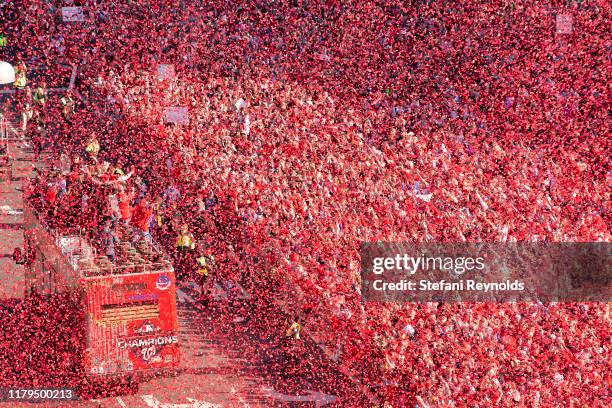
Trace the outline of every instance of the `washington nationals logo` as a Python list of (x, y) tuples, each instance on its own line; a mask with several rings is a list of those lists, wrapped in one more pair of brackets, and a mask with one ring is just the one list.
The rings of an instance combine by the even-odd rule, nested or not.
[(117, 340), (117, 347), (121, 350), (129, 349), (131, 353), (136, 355), (145, 362), (154, 362), (155, 358), (164, 347), (171, 344), (178, 343), (178, 339), (176, 335), (171, 333), (161, 334), (159, 328), (148, 322), (134, 332), (140, 336), (131, 338), (125, 338)]

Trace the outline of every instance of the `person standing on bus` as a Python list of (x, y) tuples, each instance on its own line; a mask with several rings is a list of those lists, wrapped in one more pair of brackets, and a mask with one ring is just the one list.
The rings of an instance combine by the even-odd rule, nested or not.
[(135, 205), (132, 214), (130, 224), (135, 227), (134, 235), (131, 241), (136, 242), (143, 238), (150, 243), (152, 239), (150, 232), (150, 224), (153, 213), (153, 209), (150, 202), (145, 197)]
[(286, 338), (291, 338), (296, 340), (300, 340), (300, 335), (302, 331), (302, 327), (300, 323), (296, 320), (294, 319), (288, 329), (286, 330), (285, 335)]
[(28, 267), (33, 263), (35, 255), (34, 251), (32, 249), (29, 245), (25, 244), (23, 249), (19, 247), (15, 248), (13, 252), (12, 257), (13, 261), (18, 265), (25, 265), (23, 266)]
[(113, 227), (113, 219), (109, 217), (105, 219), (104, 224), (103, 230), (100, 236), (101, 245), (103, 248), (105, 254), (109, 259), (113, 264), (115, 261), (115, 244), (119, 242), (119, 239)]

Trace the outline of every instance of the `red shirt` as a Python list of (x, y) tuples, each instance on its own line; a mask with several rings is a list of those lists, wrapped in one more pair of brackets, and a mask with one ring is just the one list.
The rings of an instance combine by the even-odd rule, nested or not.
[(121, 218), (122, 220), (126, 221), (130, 219), (131, 213), (130, 201), (129, 196), (125, 193), (119, 193), (119, 207)]
[(134, 208), (131, 220), (131, 224), (136, 227), (145, 232), (149, 232), (149, 224), (153, 211), (151, 207), (146, 207), (141, 200)]

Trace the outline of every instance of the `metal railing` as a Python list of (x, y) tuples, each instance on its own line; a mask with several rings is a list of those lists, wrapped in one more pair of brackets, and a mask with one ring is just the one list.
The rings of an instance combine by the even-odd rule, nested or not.
[[(100, 254), (95, 246), (89, 241), (81, 228), (52, 228), (36, 209), (30, 198), (26, 197), (24, 201), (25, 214), (24, 225), (26, 230), (39, 228), (48, 234), (54, 245), (66, 260), (68, 264), (84, 278), (97, 276), (120, 275), (161, 271), (172, 272), (173, 268), (170, 260), (159, 244), (153, 241), (142, 244), (144, 240), (133, 246), (129, 240), (120, 241), (117, 245), (120, 253), (121, 263), (113, 262), (106, 255)], [(123, 225), (120, 232), (123, 237), (132, 237), (136, 233), (135, 229), (128, 225)]]

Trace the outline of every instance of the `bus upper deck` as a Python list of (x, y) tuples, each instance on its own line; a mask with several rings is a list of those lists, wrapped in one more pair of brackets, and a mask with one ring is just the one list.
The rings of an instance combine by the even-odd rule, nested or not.
[(36, 253), (32, 260), (34, 264), (44, 262), (50, 268), (64, 277), (67, 287), (73, 287), (78, 279), (97, 278), (95, 277), (160, 272), (173, 272), (172, 264), (166, 255), (155, 242), (142, 240), (133, 243), (128, 239), (132, 236), (131, 227), (127, 226), (119, 226), (116, 231), (120, 241), (115, 245), (116, 255), (113, 260), (101, 253), (97, 249), (86, 236), (68, 228), (51, 228), (36, 210), (30, 201), (26, 199), (24, 205), (24, 219), (25, 239), (31, 249), (36, 249)]
[(172, 265), (165, 255), (154, 242), (139, 241), (133, 244), (127, 238), (131, 236), (129, 227), (122, 226), (117, 233), (120, 237), (113, 260), (98, 251), (83, 234), (75, 234), (67, 229), (51, 228), (26, 198), (24, 202), (24, 218), (25, 240), (30, 254), (26, 274), (26, 292), (50, 295), (67, 292), (76, 294), (77, 302), (74, 306), (84, 311), (84, 323), (75, 325), (74, 330), (81, 330), (85, 333), (86, 347), (82, 362), (88, 375), (92, 377), (126, 375), (133, 376), (137, 374), (175, 368), (179, 361), (178, 326), (176, 303), (176, 284)]

